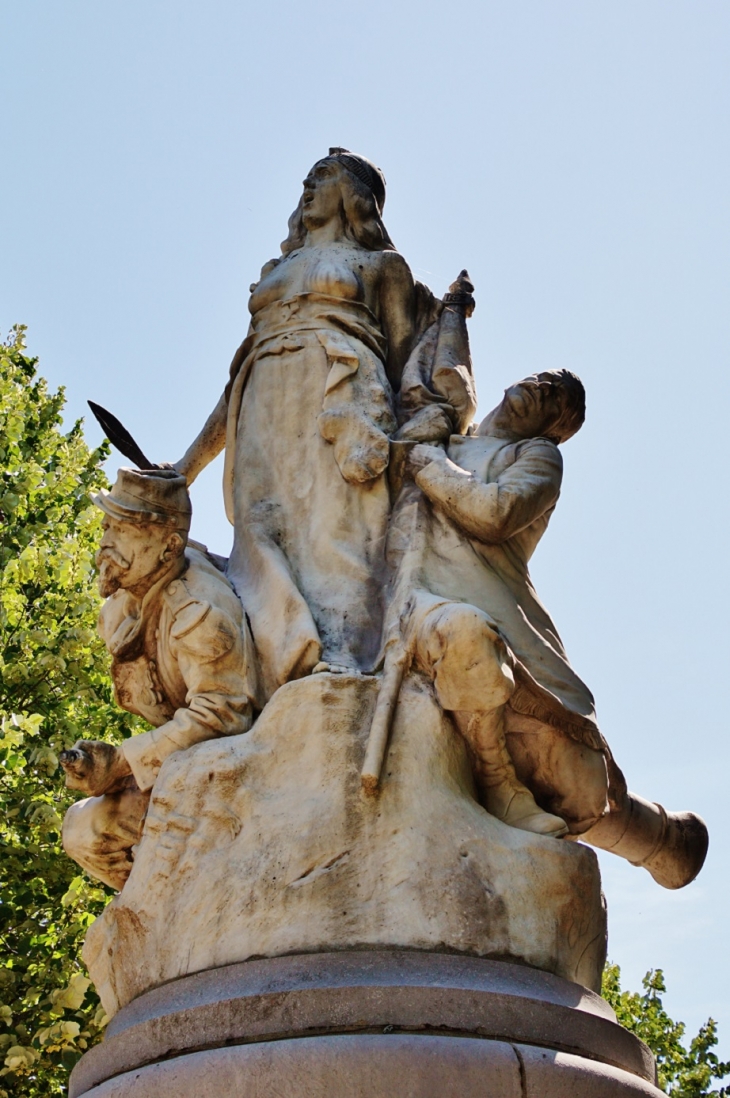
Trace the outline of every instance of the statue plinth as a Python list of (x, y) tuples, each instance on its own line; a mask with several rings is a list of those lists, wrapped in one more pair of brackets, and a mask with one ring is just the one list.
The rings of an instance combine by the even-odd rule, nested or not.
[(184, 1098), (205, 1094), (251, 1098), (274, 1093), (299, 1098), (375, 1098), (397, 1094), (417, 1098), (524, 1098), (525, 1094), (549, 1098), (613, 1098), (618, 1095), (655, 1096), (653, 1057), (644, 1044), (617, 1025), (611, 1008), (598, 995), (563, 979), (522, 966), (464, 956), (400, 951), (361, 951), (296, 956), (246, 962), (185, 977), (140, 996), (115, 1016), (104, 1043), (86, 1054), (73, 1073), (69, 1098)]

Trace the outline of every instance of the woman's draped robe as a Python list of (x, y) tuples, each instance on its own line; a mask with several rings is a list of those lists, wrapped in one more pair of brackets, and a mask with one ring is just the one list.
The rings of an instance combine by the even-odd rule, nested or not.
[(392, 393), (385, 372), (386, 341), (371, 311), (362, 303), (310, 291), (272, 303), (255, 313), (230, 387), (224, 488), (228, 515), (236, 529), (228, 573), (248, 615), (260, 663), (264, 701), (285, 681), (309, 673), (319, 661), (370, 671), (380, 642), (384, 547), (390, 504), (384, 471), (388, 463), (388, 436), (395, 428)]

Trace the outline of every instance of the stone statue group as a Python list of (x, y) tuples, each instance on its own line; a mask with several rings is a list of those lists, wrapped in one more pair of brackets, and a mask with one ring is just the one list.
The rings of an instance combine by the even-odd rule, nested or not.
[[(532, 586), (528, 564), (558, 502), (562, 473), (561, 446), (584, 424), (585, 394), (580, 379), (567, 370), (538, 372), (507, 388), (500, 403), (478, 424), (466, 324), (475, 303), (464, 271), (441, 301), (416, 280), (391, 241), (382, 218), (386, 187), (382, 173), (365, 158), (335, 147), (308, 172), (280, 257), (267, 263), (250, 291), (250, 331), (234, 356), (226, 389), (195, 441), (179, 461), (153, 469), (122, 468), (112, 489), (94, 498), (105, 517), (97, 561), (103, 608), (98, 626), (110, 653), (117, 702), (153, 726), (119, 746), (84, 740), (62, 756), (68, 786), (88, 794), (67, 812), (63, 833), (64, 848), (88, 873), (121, 891), (130, 873), (157, 777), (166, 760), (209, 739), (247, 734), (278, 690), (293, 681), (317, 675), (375, 677), (379, 689), (362, 769), (362, 796), (377, 796), (387, 781), (388, 735), (407, 678), (424, 683), (467, 748), (477, 801), (503, 824), (555, 841), (580, 839), (644, 866), (662, 886), (680, 888), (699, 873), (707, 848), (706, 827), (693, 813), (672, 813), (631, 793), (598, 727), (592, 694), (570, 666), (556, 628)], [(225, 448), (224, 503), (235, 533), (231, 557), (225, 561), (188, 539), (191, 516), (188, 488), (202, 469)]]

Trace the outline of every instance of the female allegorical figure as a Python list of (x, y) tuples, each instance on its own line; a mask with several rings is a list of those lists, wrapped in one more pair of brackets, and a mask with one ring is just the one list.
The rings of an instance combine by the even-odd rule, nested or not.
[(195, 442), (175, 467), (191, 481), (226, 446), (224, 485), (227, 513), (236, 530), (228, 571), (248, 614), (261, 665), (263, 699), (286, 681), (310, 672), (319, 664), (365, 671), (372, 669), (380, 642), (384, 539), (390, 507), (385, 472), (389, 459), (389, 437), (396, 429), (395, 398), (404, 365), (417, 339), (438, 314), (442, 304), (414, 280), (405, 261), (395, 250), (381, 218), (386, 186), (381, 171), (365, 159), (342, 149), (333, 149), (309, 171), (279, 259), (267, 263), (250, 295), (250, 332), (234, 357), (227, 389)]

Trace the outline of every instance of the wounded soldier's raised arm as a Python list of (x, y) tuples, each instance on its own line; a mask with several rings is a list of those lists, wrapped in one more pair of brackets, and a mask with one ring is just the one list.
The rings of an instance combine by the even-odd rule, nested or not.
[(546, 439), (531, 439), (520, 446), (516, 460), (493, 483), (485, 483), (450, 460), (446, 455), (425, 465), (416, 475), (416, 482), (429, 499), (470, 536), (487, 543), (503, 542), (517, 534), (554, 507), (559, 495), (562, 477), (562, 460), (557, 446)]

